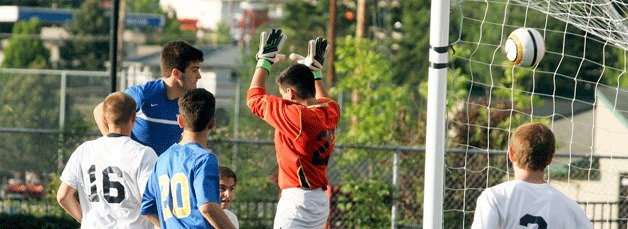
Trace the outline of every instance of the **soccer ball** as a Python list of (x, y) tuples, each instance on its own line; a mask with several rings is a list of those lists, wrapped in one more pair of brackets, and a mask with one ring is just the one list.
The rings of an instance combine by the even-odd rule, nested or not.
[(505, 51), (508, 60), (521, 67), (525, 67), (536, 66), (544, 56), (545, 50), (545, 45), (543, 37), (537, 30), (530, 28), (518, 28), (509, 35), (505, 45)]

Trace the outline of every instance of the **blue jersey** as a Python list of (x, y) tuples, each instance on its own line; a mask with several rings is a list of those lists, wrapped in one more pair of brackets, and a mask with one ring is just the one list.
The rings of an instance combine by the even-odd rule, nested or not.
[(168, 100), (165, 87), (163, 80), (159, 80), (151, 81), (141, 85), (132, 86), (124, 91), (135, 99), (136, 105), (137, 118), (132, 133), (131, 138), (142, 144), (150, 147), (154, 149), (158, 156), (160, 155), (173, 144), (179, 141), (182, 131), (177, 122), (178, 106), (178, 99), (172, 100)]
[(142, 200), (141, 215), (158, 214), (162, 228), (213, 228), (198, 210), (198, 206), (206, 203), (213, 202), (220, 204), (219, 193), (219, 177), (218, 162), (216, 156), (196, 143), (189, 143), (185, 145), (174, 144), (158, 158), (154, 170), (149, 179)]

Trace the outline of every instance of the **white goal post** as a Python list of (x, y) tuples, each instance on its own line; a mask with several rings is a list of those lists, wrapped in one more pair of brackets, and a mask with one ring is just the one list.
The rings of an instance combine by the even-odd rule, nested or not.
[[(473, 218), (475, 202), (482, 190), (513, 178), (513, 172), (505, 153), (511, 132), (520, 125), (529, 122), (542, 122), (552, 129), (556, 137), (557, 149), (553, 162), (546, 170), (546, 181), (581, 205), (596, 228), (626, 228), (628, 222), (628, 2), (620, 0), (435, 0), (431, 2), (429, 65), (428, 80), (424, 195), (423, 200), (423, 228), (470, 227)], [(504, 52), (504, 41), (513, 30), (526, 27), (538, 30), (544, 36), (546, 52), (539, 64), (531, 67), (519, 67), (508, 61)]]

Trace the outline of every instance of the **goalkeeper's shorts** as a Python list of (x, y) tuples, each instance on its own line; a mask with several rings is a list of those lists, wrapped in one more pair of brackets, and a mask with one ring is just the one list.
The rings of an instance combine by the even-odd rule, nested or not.
[(280, 199), (277, 206), (276, 214), (274, 220), (274, 229), (305, 228), (315, 228), (319, 229), (325, 227), (329, 213), (329, 200), (325, 192), (321, 188), (310, 190), (299, 188), (288, 188), (282, 190)]

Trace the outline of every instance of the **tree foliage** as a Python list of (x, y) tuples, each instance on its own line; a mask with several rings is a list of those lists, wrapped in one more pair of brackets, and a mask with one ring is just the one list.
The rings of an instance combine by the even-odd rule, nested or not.
[(28, 21), (17, 22), (13, 29), (13, 35), (9, 40), (9, 46), (5, 48), (5, 57), (2, 63), (2, 67), (7, 68), (46, 68), (50, 66), (49, 57), (49, 51), (44, 47), (43, 42), (38, 36), (41, 27), (39, 19), (35, 18)]
[(106, 15), (107, 11), (103, 8), (98, 0), (86, 0), (74, 14), (74, 19), (67, 29), (72, 38), (60, 49), (63, 61), (61, 67), (70, 69), (97, 70), (106, 70), (105, 63), (109, 57), (109, 37), (110, 23)]
[[(1, 89), (0, 94), (0, 126), (14, 128), (36, 130), (58, 130), (60, 110), (59, 101), (59, 76), (28, 74), (2, 74), (0, 80)], [(0, 160), (12, 162), (0, 164), (0, 171), (32, 171), (46, 173), (57, 170), (56, 163), (59, 151), (55, 149), (72, 148), (85, 132), (87, 128), (85, 123), (79, 113), (68, 108), (66, 116), (67, 126), (65, 139), (60, 139), (58, 135), (44, 134), (20, 133), (16, 134), (2, 133), (0, 140)], [(39, 34), (40, 26), (38, 20), (35, 19), (16, 23), (13, 34), (9, 42), (2, 65), (3, 68), (16, 68), (45, 69), (50, 67), (48, 50), (44, 47), (41, 39), (31, 34)], [(67, 98), (66, 102), (69, 108), (73, 102), (72, 98)], [(62, 151), (67, 156), (68, 152)]]

